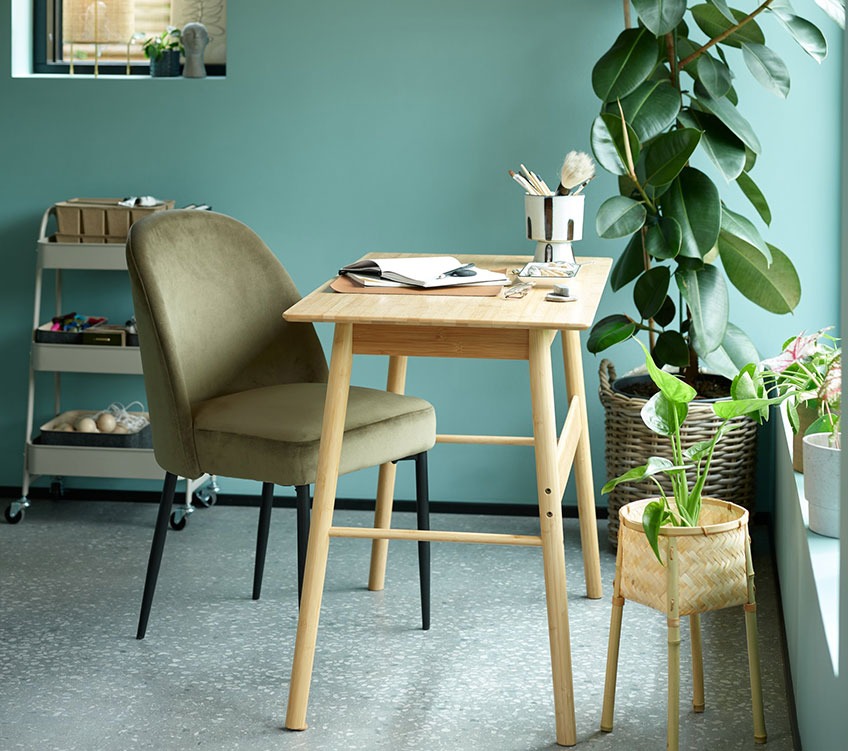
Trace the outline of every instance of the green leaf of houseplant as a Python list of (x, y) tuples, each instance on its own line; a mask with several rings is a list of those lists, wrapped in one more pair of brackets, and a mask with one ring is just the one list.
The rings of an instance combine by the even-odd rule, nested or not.
[[(633, 129), (639, 141), (643, 143), (655, 137), (670, 127), (674, 122), (680, 109), (680, 95), (667, 80), (648, 80), (641, 84), (630, 94), (621, 100), (621, 105), (626, 121)], [(615, 103), (609, 105), (608, 112), (620, 119)]]
[(701, 107), (717, 117), (755, 154), (759, 154), (761, 150), (761, 145), (749, 122), (740, 114), (734, 105), (725, 98), (715, 99), (704, 92), (697, 95), (696, 100)]
[(732, 211), (723, 205), (722, 209), (721, 226), (721, 233), (728, 234), (743, 241), (759, 250), (766, 259), (769, 264), (771, 263), (771, 253), (765, 242), (752, 222), (745, 217)]
[(676, 312), (676, 307), (671, 297), (667, 296), (660, 308), (653, 317), (655, 322), (662, 327), (668, 326), (674, 319)]
[(620, 484), (630, 482), (637, 482), (658, 474), (665, 473), (671, 470), (686, 469), (683, 467), (674, 465), (668, 458), (651, 456), (648, 460), (646, 464), (633, 468), (620, 476), (610, 480), (604, 485), (601, 491), (604, 494), (608, 493), (613, 489)]
[(645, 26), (656, 36), (662, 36), (675, 29), (683, 18), (687, 8), (687, 0), (632, 0), (634, 8)]
[(705, 174), (692, 167), (686, 167), (672, 183), (670, 189), (663, 195), (663, 216), (673, 218), (680, 227), (682, 237), (680, 255), (701, 260), (714, 246), (720, 230), (721, 212), (720, 196), (716, 187)]
[(759, 361), (760, 357), (755, 345), (745, 332), (733, 324), (728, 322), (726, 333), (720, 346), (702, 358), (705, 364), (710, 370), (732, 379), (746, 364)]
[[(597, 162), (605, 169), (613, 174), (624, 175), (628, 173), (623, 131), (623, 127), (620, 116), (609, 113), (603, 113), (594, 120), (591, 131), (591, 142), (593, 153)], [(626, 128), (632, 157), (634, 161), (638, 159), (640, 152), (640, 143), (634, 131), (628, 124)]]
[(725, 236), (719, 238), (718, 247), (724, 269), (731, 282), (744, 296), (767, 311), (780, 314), (791, 312), (797, 305), (800, 299), (801, 289), (797, 272), (789, 259), (777, 248), (769, 243), (768, 247), (772, 256), (771, 266), (757, 249), (742, 241)]
[(827, 57), (827, 42), (821, 31), (811, 22), (775, 5), (769, 7), (800, 47), (817, 62), (821, 63)]
[(743, 57), (747, 66), (756, 80), (766, 88), (783, 98), (789, 95), (790, 84), (790, 78), (788, 69), (782, 59), (766, 46), (752, 43), (742, 43)]
[(674, 436), (688, 415), (688, 403), (675, 401), (666, 397), (661, 391), (651, 397), (643, 406), (640, 413), (644, 423), (652, 432), (665, 436)]
[(659, 136), (646, 146), (644, 157), (645, 161), (645, 180), (652, 185), (665, 185), (674, 180), (685, 166), (700, 141), (701, 132), (692, 128), (683, 128), (673, 130)]
[(616, 314), (606, 317), (595, 323), (591, 330), (587, 343), (587, 349), (591, 354), (596, 354), (631, 337), (636, 329), (635, 323), (627, 316), (620, 314)]
[(676, 257), (680, 251), (682, 243), (682, 231), (677, 221), (669, 216), (659, 218), (658, 222), (647, 229), (645, 240), (645, 248), (649, 255), (658, 259), (670, 259)]
[(732, 23), (736, 24), (736, 20), (725, 0), (709, 0), (710, 4), (716, 7), (717, 10), (727, 19)]
[(683, 336), (678, 332), (673, 330), (661, 332), (657, 338), (654, 349), (654, 356), (665, 364), (681, 367), (686, 367), (689, 363), (689, 348), (687, 343)]
[(736, 178), (737, 183), (744, 194), (766, 224), (770, 226), (772, 215), (767, 200), (754, 181), (750, 177), (747, 172), (743, 172)]
[(645, 269), (642, 246), (641, 231), (633, 235), (622, 253), (613, 266), (610, 276), (610, 286), (613, 291), (617, 291), (625, 286), (638, 277)]
[(732, 87), (732, 76), (726, 64), (704, 52), (696, 61), (696, 71), (699, 80), (711, 97), (716, 98), (724, 97)]
[(658, 561), (664, 565), (660, 554), (658, 541), (660, 529), (664, 520), (665, 514), (665, 504), (661, 501), (653, 501), (645, 505), (643, 511), (642, 522), (644, 531), (647, 539)]
[(693, 387), (671, 374), (658, 368), (644, 344), (636, 338), (636, 341), (642, 349), (645, 355), (645, 361), (648, 372), (651, 379), (670, 402), (689, 403), (695, 398), (696, 392)]
[(592, 72), (592, 86), (597, 97), (604, 103), (619, 99), (630, 93), (650, 75), (657, 63), (659, 51), (654, 37), (646, 28), (633, 28), (622, 31), (613, 45), (596, 63)]
[(634, 301), (643, 320), (652, 318), (662, 305), (667, 295), (670, 279), (670, 272), (667, 266), (657, 266), (644, 272), (637, 281), (634, 287)]
[[(727, 18), (713, 5), (702, 4), (691, 7), (692, 16), (699, 28), (711, 39), (719, 36), (736, 24)], [(764, 44), (765, 40), (764, 34), (756, 21), (750, 21), (743, 26), (722, 40), (721, 44), (739, 48), (743, 42), (750, 42)], [(735, 9), (730, 9), (737, 22), (743, 19), (747, 14)]]
[(596, 218), (596, 229), (599, 236), (607, 239), (612, 238), (624, 237), (638, 231), (644, 225), (646, 217), (646, 210), (644, 204), (624, 196), (613, 196), (605, 201), (599, 208)]
[(718, 168), (725, 180), (729, 181), (738, 178), (743, 171), (746, 159), (746, 150), (744, 145), (737, 136), (730, 131), (717, 117), (708, 113), (695, 110), (687, 110), (680, 113), (679, 119), (685, 126), (700, 129), (703, 133), (700, 143), (711, 160)]
[(707, 265), (699, 270), (678, 269), (676, 276), (679, 289), (688, 306), (692, 320), (692, 330), (699, 355), (704, 356), (719, 347), (724, 338), (728, 322), (729, 304), (727, 289), (723, 276), (715, 266)]

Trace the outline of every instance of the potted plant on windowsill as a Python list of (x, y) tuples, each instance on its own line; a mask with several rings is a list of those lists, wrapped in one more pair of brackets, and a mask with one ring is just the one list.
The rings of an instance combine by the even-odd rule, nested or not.
[(184, 51), (181, 41), (181, 32), (178, 28), (170, 26), (159, 35), (150, 37), (144, 41), (142, 47), (144, 54), (150, 61), (150, 76), (155, 77), (175, 77), (180, 75), (180, 56)]
[[(734, 83), (738, 68), (746, 67), (758, 82), (780, 97), (786, 98), (790, 84), (788, 67), (767, 44), (759, 17), (770, 14), (815, 62), (827, 55), (826, 38), (814, 24), (796, 14), (786, 0), (758, 0), (749, 12), (731, 8), (725, 0), (631, 0), (639, 25), (624, 29), (592, 69), (592, 86), (602, 105), (590, 133), (595, 162), (618, 179), (618, 194), (602, 202), (595, 219), (600, 238), (629, 238), (609, 277), (613, 292), (632, 284), (636, 315), (618, 313), (599, 320), (592, 330), (586, 347), (597, 354), (643, 330), (655, 362), (679, 368), (686, 381), (704, 395), (703, 366), (730, 379), (744, 364), (760, 359), (750, 338), (730, 321), (729, 283), (755, 304), (774, 314), (789, 314), (800, 302), (800, 280), (788, 256), (764, 239), (756, 225), (719, 188), (734, 181), (761, 223), (771, 223), (770, 205), (751, 176), (762, 146), (750, 123), (743, 117)], [(625, 424), (634, 435), (633, 450), (650, 439), (637, 416), (650, 393), (619, 393), (610, 363), (602, 362), (602, 396), (608, 425)], [(754, 464), (757, 431), (751, 430), (741, 458), (738, 453), (724, 458), (724, 444), (715, 458), (716, 465)], [(628, 436), (607, 433), (607, 456), (612, 458), (611, 477), (632, 458), (620, 454)], [(729, 484), (746, 491), (730, 498), (749, 506), (753, 504), (753, 475), (739, 482), (738, 472)], [(610, 538), (614, 541), (618, 507), (626, 500), (617, 490), (610, 495)], [(709, 406), (692, 406), (707, 422), (715, 418)], [(603, 390), (605, 363), (610, 391)], [(627, 408), (629, 397), (638, 400)]]
[[(700, 613), (736, 605), (745, 605), (755, 738), (760, 743), (766, 739), (757, 655), (754, 590), (748, 531), (748, 512), (740, 505), (703, 495), (716, 447), (724, 436), (736, 429), (733, 420), (745, 415), (761, 421), (768, 418), (770, 406), (786, 397), (769, 397), (760, 371), (753, 363), (744, 367), (732, 382), (730, 399), (713, 402), (711, 408), (719, 422), (710, 437), (684, 449), (681, 430), (697, 391), (680, 378), (659, 368), (642, 342), (649, 377), (659, 391), (644, 404), (641, 417), (649, 431), (670, 443), (672, 458), (651, 455), (646, 462), (607, 482), (602, 492), (607, 493), (620, 484), (641, 480), (654, 481), (659, 496), (631, 502), (621, 508), (603, 713), (600, 729), (612, 731), (615, 684), (623, 604), (627, 598), (667, 614), (669, 631), (668, 749), (677, 749), (679, 713), (679, 680), (680, 618), (689, 614), (691, 621), (695, 711), (703, 711), (704, 699), (700, 636)], [(672, 489), (670, 495), (656, 478), (662, 474), (670, 478)]]
[[(800, 468), (804, 473), (804, 494), (809, 504), (809, 528), (816, 533), (831, 537), (839, 537), (840, 513), (840, 483), (841, 353), (839, 340), (827, 334), (827, 328), (810, 335), (800, 334), (786, 342), (781, 353), (760, 363), (763, 380), (787, 400), (787, 416), (796, 439), (793, 448), (793, 461), (796, 468), (795, 455), (800, 454), (804, 457)], [(812, 406), (815, 418), (806, 427), (799, 409)]]

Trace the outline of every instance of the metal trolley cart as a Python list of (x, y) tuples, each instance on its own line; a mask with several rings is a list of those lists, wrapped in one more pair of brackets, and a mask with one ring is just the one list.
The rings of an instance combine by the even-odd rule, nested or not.
[[(143, 375), (138, 346), (112, 346), (37, 342), (35, 333), (40, 323), (44, 270), (53, 270), (57, 316), (62, 314), (62, 274), (64, 270), (105, 271), (126, 270), (125, 244), (116, 242), (56, 242), (56, 236), (47, 236), (48, 221), (56, 209), (53, 205), (43, 215), (36, 251), (33, 327), (28, 384), (24, 462), (21, 499), (11, 502), (4, 512), (5, 520), (12, 525), (20, 522), (31, 503), (28, 497), (31, 483), (40, 476), (53, 477), (51, 492), (54, 496), (62, 495), (62, 477), (87, 477), (161, 480), (165, 473), (156, 463), (152, 448), (84, 445), (55, 445), (46, 443), (33, 434), (36, 399), (35, 374), (40, 371), (54, 372), (54, 414), (61, 413), (61, 373), (128, 374)], [(193, 509), (192, 499), (205, 507), (213, 505), (217, 499), (218, 487), (214, 476), (204, 475), (194, 480), (185, 479), (185, 502), (175, 506), (170, 518), (172, 529), (183, 529)]]

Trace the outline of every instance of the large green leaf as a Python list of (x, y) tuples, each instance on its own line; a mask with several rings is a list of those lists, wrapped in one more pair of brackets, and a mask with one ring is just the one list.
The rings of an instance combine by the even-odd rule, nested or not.
[(711, 97), (718, 98), (725, 96), (732, 87), (732, 75), (727, 65), (707, 53), (703, 53), (696, 59), (696, 71), (699, 80)]
[(662, 327), (666, 327), (672, 323), (676, 314), (676, 307), (671, 297), (667, 296), (660, 308), (654, 316), (654, 321)]
[(713, 99), (704, 91), (699, 93), (696, 99), (700, 106), (717, 117), (752, 151), (758, 155), (761, 151), (761, 145), (749, 122), (741, 115), (733, 104), (727, 98)]
[(660, 473), (665, 473), (671, 470), (680, 469), (685, 469), (682, 467), (675, 466), (671, 460), (663, 457), (649, 457), (646, 464), (633, 468), (620, 476), (609, 481), (604, 485), (601, 491), (604, 494), (608, 493), (618, 485), (622, 483), (639, 481)]
[(667, 266), (656, 266), (644, 272), (637, 281), (634, 287), (634, 301), (643, 320), (651, 319), (661, 307), (667, 295), (670, 279), (670, 272)]
[[(620, 175), (628, 174), (626, 163), (626, 154), (624, 144), (623, 127), (620, 115), (604, 112), (594, 119), (591, 131), (591, 145), (596, 160), (604, 169), (613, 174)], [(635, 163), (640, 153), (640, 142), (633, 130), (628, 123), (626, 128), (630, 144), (631, 155)]]
[(719, 238), (718, 246), (724, 268), (730, 281), (744, 296), (767, 311), (779, 314), (791, 312), (797, 305), (800, 299), (801, 289), (797, 272), (788, 257), (773, 245), (768, 244), (772, 257), (772, 262), (769, 266), (764, 256), (755, 248), (737, 238), (732, 243), (727, 236)]
[(645, 181), (652, 185), (665, 185), (674, 180), (685, 166), (700, 141), (701, 131), (691, 128), (679, 128), (659, 136), (646, 146), (645, 153)]
[(651, 431), (660, 435), (667, 436), (674, 435), (685, 420), (688, 413), (688, 403), (669, 400), (661, 391), (651, 397), (643, 406), (640, 412), (642, 420)]
[(680, 226), (674, 218), (667, 216), (660, 218), (658, 222), (647, 229), (645, 240), (645, 248), (649, 255), (658, 259), (670, 259), (676, 257), (680, 251), (682, 243), (682, 232)]
[(622, 253), (616, 261), (610, 275), (610, 286), (613, 291), (618, 291), (635, 279), (645, 270), (644, 255), (642, 245), (641, 231), (633, 235)]
[(758, 187), (747, 172), (743, 172), (736, 178), (737, 183), (744, 194), (748, 199), (766, 224), (770, 226), (772, 215), (767, 200)]
[(587, 349), (591, 354), (596, 354), (631, 337), (636, 329), (635, 323), (627, 316), (620, 314), (614, 314), (597, 321), (592, 328), (587, 343)]
[(610, 239), (627, 236), (641, 229), (645, 222), (646, 216), (645, 206), (641, 203), (625, 196), (614, 196), (609, 198), (599, 207), (596, 218), (596, 230), (598, 235), (603, 238)]
[[(673, 124), (680, 109), (680, 95), (668, 80), (648, 80), (641, 84), (630, 94), (620, 102), (627, 122), (633, 129), (640, 142), (644, 143), (665, 131)], [(617, 105), (613, 102), (607, 110), (618, 117)]]
[(592, 86), (597, 97), (604, 103), (619, 99), (630, 93), (649, 77), (657, 63), (659, 51), (654, 37), (646, 28), (633, 28), (622, 31), (611, 48), (597, 61), (592, 72)]
[(800, 47), (817, 62), (821, 63), (826, 58), (828, 50), (826, 39), (821, 31), (813, 23), (796, 15), (786, 8), (775, 5), (768, 7), (777, 17)]
[(692, 401), (696, 395), (695, 389), (684, 381), (667, 372), (660, 369), (653, 360), (648, 350), (642, 342), (636, 339), (636, 341), (642, 349), (645, 355), (645, 362), (650, 378), (669, 401), (677, 403), (687, 403)]
[(662, 559), (659, 548), (659, 531), (665, 518), (667, 510), (664, 500), (656, 500), (646, 504), (643, 510), (642, 523), (645, 535), (657, 559), (661, 565), (665, 565)]
[[(735, 24), (723, 15), (721, 11), (713, 5), (702, 4), (691, 7), (692, 16), (699, 28), (711, 39), (723, 34)], [(721, 44), (739, 48), (743, 42), (750, 42), (764, 44), (765, 40), (764, 34), (756, 22), (752, 20), (722, 40)], [(737, 22), (745, 18), (747, 14), (735, 9), (730, 9)]]
[(689, 347), (684, 337), (678, 331), (662, 331), (657, 338), (654, 349), (654, 356), (665, 364), (673, 365), (679, 367), (686, 367), (689, 363)]
[(644, 24), (655, 36), (660, 37), (672, 31), (682, 20), (687, 8), (687, 0), (632, 0), (633, 6)]
[(731, 379), (736, 376), (740, 369), (749, 363), (758, 362), (760, 357), (755, 345), (747, 335), (739, 328), (729, 321), (725, 336), (720, 346), (702, 358), (706, 366), (713, 371)]
[(682, 237), (680, 256), (701, 260), (714, 246), (720, 229), (721, 213), (720, 195), (717, 188), (705, 174), (692, 167), (685, 167), (663, 197), (663, 216), (673, 218), (680, 226)]
[(769, 264), (771, 263), (771, 254), (767, 245), (754, 225), (745, 217), (732, 211), (723, 205), (721, 224), (721, 233), (728, 234), (734, 237), (742, 240), (758, 249), (763, 255)]
[(701, 356), (705, 356), (720, 346), (724, 338), (728, 323), (729, 305), (727, 289), (723, 276), (715, 266), (707, 265), (698, 270), (679, 269), (676, 273), (678, 286), (690, 312), (692, 321), (692, 332), (697, 353)]
[(782, 98), (787, 98), (790, 88), (790, 78), (788, 68), (780, 57), (766, 46), (752, 43), (743, 43), (742, 47), (743, 57), (748, 68), (759, 83)]
[(716, 7), (722, 15), (732, 23), (736, 23), (735, 17), (725, 0), (709, 0), (710, 4)]
[(684, 125), (700, 129), (703, 133), (700, 143), (711, 160), (718, 168), (726, 181), (736, 179), (742, 172), (745, 164), (746, 152), (744, 145), (718, 118), (705, 112), (694, 110), (687, 110), (680, 113), (679, 118)]

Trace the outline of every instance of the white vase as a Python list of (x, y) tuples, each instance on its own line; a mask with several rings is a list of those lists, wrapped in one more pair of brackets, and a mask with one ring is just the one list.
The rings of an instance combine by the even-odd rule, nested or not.
[(525, 198), (525, 209), (528, 239), (537, 241), (534, 262), (575, 262), (571, 243), (582, 239), (584, 204), (585, 197), (581, 195), (569, 196), (541, 196), (527, 194)]
[(841, 450), (829, 445), (830, 433), (818, 433), (803, 437), (804, 494), (809, 504), (809, 527), (811, 531), (829, 537), (838, 538), (840, 525), (840, 472)]

